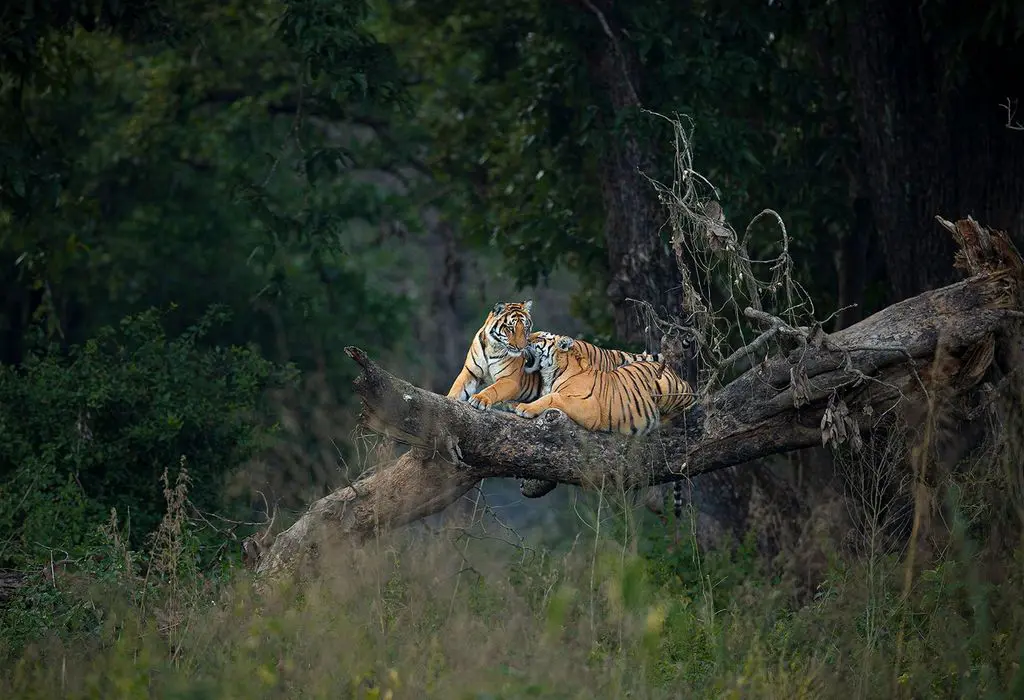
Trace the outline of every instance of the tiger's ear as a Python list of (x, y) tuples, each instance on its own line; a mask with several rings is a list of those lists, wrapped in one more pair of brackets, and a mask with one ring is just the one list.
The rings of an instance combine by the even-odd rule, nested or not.
[(561, 336), (558, 340), (556, 344), (557, 349), (561, 351), (567, 352), (573, 347), (574, 343), (574, 338), (567, 336)]
[(527, 313), (530, 313), (532, 308), (532, 303), (533, 303), (532, 299), (523, 302), (523, 305)]
[(497, 302), (492, 309), (492, 313), (496, 315), (501, 314), (504, 310), (507, 305), (503, 302)]

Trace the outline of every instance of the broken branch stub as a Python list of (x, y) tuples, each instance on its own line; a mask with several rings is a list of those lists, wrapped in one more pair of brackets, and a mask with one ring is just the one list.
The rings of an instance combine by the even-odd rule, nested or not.
[[(258, 571), (271, 574), (285, 566), (326, 528), (335, 536), (359, 539), (444, 509), (484, 477), (526, 478), (531, 495), (543, 495), (556, 483), (634, 487), (663, 483), (743, 463), (765, 456), (821, 444), (824, 429), (829, 440), (855, 440), (850, 433), (870, 428), (875, 419), (897, 405), (940, 386), (950, 397), (972, 390), (985, 376), (997, 353), (994, 339), (1017, 333), (1022, 315), (1021, 291), (1024, 264), (1006, 234), (985, 229), (971, 219), (941, 224), (953, 232), (962, 249), (956, 261), (972, 277), (895, 304), (839, 332), (825, 335), (818, 325), (796, 329), (759, 312), (768, 326), (806, 335), (789, 350), (764, 359), (676, 421), (644, 439), (586, 432), (555, 410), (532, 420), (497, 411), (483, 412), (416, 387), (382, 369), (357, 347), (345, 350), (363, 369), (354, 386), (363, 403), (362, 423), (385, 436), (415, 447), (400, 459), (313, 504), (306, 515), (280, 535), (256, 566)], [(943, 362), (933, 362), (940, 349)]]

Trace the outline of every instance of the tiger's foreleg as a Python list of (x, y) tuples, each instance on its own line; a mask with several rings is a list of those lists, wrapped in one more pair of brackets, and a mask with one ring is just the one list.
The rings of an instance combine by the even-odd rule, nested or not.
[(468, 350), (461, 370), (449, 391), (446, 397), (462, 402), (468, 401), (472, 395), (476, 393), (482, 384), (490, 378), (489, 366), (482, 329), (473, 339)]
[(469, 400), (477, 390), (481, 382), (481, 378), (474, 375), (468, 366), (464, 366), (448, 393), (447, 397), (454, 400), (464, 402)]
[(520, 403), (515, 406), (515, 411), (517, 415), (526, 418), (535, 418), (552, 406), (553, 397), (557, 394), (548, 394), (535, 401), (527, 403)]
[(599, 421), (595, 420), (595, 416), (589, 414), (587, 403), (558, 393), (550, 393), (531, 403), (519, 404), (516, 408), (516, 414), (526, 418), (535, 418), (548, 409), (555, 409), (559, 410), (575, 423), (587, 430), (595, 430)]
[(521, 384), (517, 377), (506, 377), (496, 380), (493, 384), (474, 394), (469, 399), (469, 404), (474, 408), (481, 410), (488, 410), (492, 405), (517, 398), (521, 392)]
[(561, 404), (564, 404), (561, 395), (556, 393), (550, 393), (534, 401), (527, 403), (516, 404), (515, 411), (519, 416), (526, 418), (535, 418), (550, 408), (557, 408), (564, 411)]

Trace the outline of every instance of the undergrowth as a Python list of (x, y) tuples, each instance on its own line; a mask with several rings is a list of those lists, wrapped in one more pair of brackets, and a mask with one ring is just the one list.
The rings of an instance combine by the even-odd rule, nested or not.
[[(902, 597), (902, 558), (896, 554), (835, 558), (811, 601), (798, 605), (785, 584), (765, 573), (753, 553), (753, 538), (733, 549), (700, 553), (691, 538), (670, 545), (661, 529), (630, 522), (632, 515), (611, 505), (578, 511), (593, 531), (560, 553), (530, 549), (487, 537), (453, 539), (450, 534), (411, 529), (375, 540), (363, 547), (323, 552), (314, 574), (282, 581), (261, 592), (242, 568), (203, 569), (188, 505), (188, 472), (181, 467), (174, 481), (164, 472), (166, 514), (143, 551), (133, 551), (116, 511), (101, 532), (103, 545), (62, 571), (53, 566), (3, 611), (1, 698), (628, 698), (1021, 697), (1024, 692), (1020, 571), (1024, 553), (1018, 546), (998, 583), (978, 574), (979, 543), (973, 540), (964, 501), (949, 500), (953, 546), (917, 576), (908, 598)], [(897, 651), (896, 632), (903, 624), (903, 648)]]

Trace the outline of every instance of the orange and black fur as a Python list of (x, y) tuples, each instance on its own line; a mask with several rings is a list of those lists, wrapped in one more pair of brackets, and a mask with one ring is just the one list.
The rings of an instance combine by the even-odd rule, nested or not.
[[(447, 396), (459, 401), (468, 401), (474, 408), (485, 410), (504, 402), (534, 402), (550, 390), (550, 382), (544, 387), (544, 374), (540, 370), (540, 356), (550, 354), (558, 335), (541, 331), (532, 333), (531, 300), (519, 303), (497, 303), (475, 336), (462, 370)], [(659, 361), (659, 356), (651, 354), (636, 354), (618, 350), (601, 348), (583, 341), (574, 341), (595, 368), (610, 369), (638, 360)]]
[(515, 407), (516, 414), (532, 419), (551, 407), (559, 409), (580, 426), (591, 431), (641, 435), (647, 434), (672, 417), (694, 403), (694, 396), (688, 384), (661, 362), (639, 360), (608, 370), (595, 368), (578, 342), (567, 336), (558, 336), (548, 353), (539, 357), (539, 372), (544, 380), (544, 388), (550, 387), (550, 392), (529, 403), (521, 403)]
[(541, 383), (540, 375), (523, 371), (527, 356), (528, 337), (532, 330), (532, 300), (521, 302), (500, 302), (495, 305), (473, 340), (462, 369), (448, 393), (448, 398), (470, 403), (474, 408), (485, 410), (502, 401), (525, 401), (539, 395)]
[[(544, 331), (536, 331), (529, 336), (528, 357), (525, 369), (526, 373), (541, 372), (543, 383), (540, 392), (537, 396), (523, 400), (530, 401), (550, 393), (554, 371), (551, 359), (559, 338), (568, 337)], [(662, 357), (656, 353), (633, 353), (621, 350), (603, 348), (584, 341), (573, 339), (573, 344), (594, 369), (609, 371), (627, 364), (640, 361), (662, 362)]]

